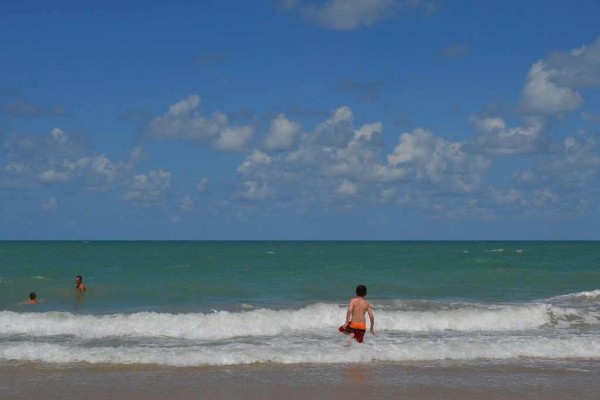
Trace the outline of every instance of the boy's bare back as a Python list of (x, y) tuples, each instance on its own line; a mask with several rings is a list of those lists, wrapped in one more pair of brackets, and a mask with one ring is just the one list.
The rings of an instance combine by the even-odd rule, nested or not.
[(362, 329), (363, 334), (366, 329), (365, 313), (369, 315), (370, 325), (370, 332), (374, 335), (374, 315), (371, 306), (365, 299), (367, 291), (366, 287), (363, 284), (356, 287), (356, 294), (357, 296), (351, 299), (349, 305), (346, 315), (346, 321), (342, 328), (344, 331), (347, 327), (361, 329)]
[(362, 322), (366, 322), (365, 319), (365, 314), (370, 310), (370, 306), (368, 302), (361, 297), (355, 297), (350, 300), (349, 308), (351, 312), (351, 320), (358, 323)]

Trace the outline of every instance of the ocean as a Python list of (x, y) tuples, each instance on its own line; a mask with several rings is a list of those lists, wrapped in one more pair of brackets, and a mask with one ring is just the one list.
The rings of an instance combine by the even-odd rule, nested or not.
[[(600, 360), (600, 242), (363, 242), (255, 241), (241, 242), (201, 241), (169, 242), (51, 241), (31, 242), (0, 242), (0, 368), (11, 370), (25, 365), (47, 371), (94, 368), (118, 372), (124, 368), (161, 369), (212, 368), (213, 374), (244, 365), (254, 368), (296, 368), (365, 365), (378, 369), (450, 365), (454, 368), (536, 368), (542, 365), (568, 365), (568, 369), (587, 371)], [(365, 344), (345, 347), (346, 339), (336, 330), (344, 321), (347, 304), (359, 283), (368, 286), (367, 298), (375, 312), (375, 335), (365, 334)], [(80, 295), (74, 291), (74, 276), (81, 274), (88, 291)], [(23, 304), (32, 290), (37, 293), (39, 305)]]

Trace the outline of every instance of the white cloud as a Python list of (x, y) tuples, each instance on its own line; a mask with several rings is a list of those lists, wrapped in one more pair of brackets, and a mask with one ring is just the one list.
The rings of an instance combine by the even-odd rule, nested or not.
[(507, 127), (502, 118), (481, 118), (472, 117), (471, 121), (476, 128), (481, 134), (477, 139), (477, 143), (481, 151), (492, 154), (502, 154), (506, 155), (532, 153), (540, 152), (547, 148), (547, 142), (543, 134), (543, 124), (541, 119), (532, 117), (525, 120), (525, 125), (512, 128)]
[(546, 59), (536, 62), (530, 69), (527, 80), (522, 92), (521, 108), (524, 112), (542, 114), (547, 114), (571, 111), (581, 107), (584, 101), (581, 95), (576, 89), (596, 87), (600, 86), (600, 38), (593, 44), (566, 52), (555, 52), (549, 55)]
[[(311, 132), (299, 135), (292, 148), (271, 154), (259, 151), (251, 152), (238, 167), (238, 173), (241, 180), (238, 196), (245, 199), (258, 201), (276, 198), (283, 204), (287, 202), (305, 206), (312, 203), (332, 204), (341, 207), (340, 198), (360, 197), (364, 201), (382, 202), (406, 197), (406, 191), (413, 190), (413, 198), (420, 203), (423, 196), (434, 196), (438, 193), (451, 193), (457, 196), (479, 190), (482, 175), (489, 166), (489, 162), (483, 155), (468, 153), (465, 143), (449, 142), (423, 129), (401, 134), (399, 143), (391, 154), (385, 155), (382, 138), (383, 127), (380, 122), (367, 123), (358, 127), (354, 126), (352, 110), (348, 107), (339, 107), (331, 113), (330, 118), (318, 124)], [(425, 188), (423, 192), (417, 192), (417, 188)]]
[(534, 167), (526, 170), (516, 176), (521, 183), (533, 185), (554, 185), (566, 188), (596, 187), (599, 182), (597, 182), (600, 174), (600, 155), (598, 151), (597, 141), (595, 136), (581, 131), (579, 138), (571, 136), (565, 138), (560, 147), (549, 157), (542, 160)]
[(521, 110), (530, 113), (546, 114), (563, 112), (575, 110), (583, 105), (583, 100), (580, 94), (568, 87), (557, 84), (553, 80), (556, 76), (556, 71), (545, 64), (544, 61), (539, 61), (532, 66), (527, 77), (527, 82), (522, 92)]
[(417, 181), (430, 183), (436, 185), (441, 189), (456, 192), (471, 192), (477, 190), (481, 181), (481, 175), (489, 166), (491, 162), (481, 155), (468, 153), (463, 149), (464, 143), (450, 142), (419, 127), (411, 132), (404, 133), (400, 136), (399, 143), (391, 154), (387, 156), (388, 163), (393, 167), (403, 169), (411, 177)]
[(70, 180), (69, 174), (65, 172), (59, 172), (54, 169), (43, 171), (39, 174), (39, 180), (44, 183), (66, 182)]
[(554, 52), (547, 57), (546, 62), (554, 72), (553, 80), (558, 84), (575, 88), (590, 88), (600, 86), (600, 38), (590, 45), (585, 45), (577, 49), (574, 49), (568, 52)]
[(51, 135), (53, 139), (57, 142), (62, 145), (66, 144), (69, 140), (65, 132), (58, 128), (56, 128), (51, 131)]
[(171, 180), (171, 173), (161, 170), (154, 170), (147, 174), (140, 174), (133, 177), (129, 185), (127, 192), (123, 195), (123, 199), (129, 201), (141, 203), (151, 203), (159, 201), (167, 192), (170, 186)]
[(286, 150), (292, 147), (294, 141), (297, 135), (301, 133), (302, 129), (299, 124), (286, 118), (284, 114), (279, 114), (276, 118), (272, 120), (269, 131), (263, 140), (262, 147), (267, 151), (271, 151)]
[(50, 197), (48, 200), (41, 205), (41, 210), (46, 213), (55, 213), (57, 210), (58, 205), (57, 201), (55, 197)]
[(245, 126), (247, 127), (227, 127), (220, 131), (217, 137), (213, 142), (214, 149), (224, 152), (241, 152), (244, 148), (246, 144), (253, 134), (253, 128)]
[[(9, 136), (2, 147), (7, 162), (0, 170), (0, 183), (24, 186), (42, 184), (77, 183), (87, 188), (100, 189), (105, 189), (121, 183), (129, 176), (136, 161), (135, 156), (126, 162), (120, 161), (113, 161), (103, 154), (93, 154), (82, 142), (78, 137), (70, 135), (58, 128), (54, 128), (49, 134), (41, 136)], [(134, 153), (139, 150), (134, 149)]]
[(346, 196), (350, 196), (355, 195), (358, 191), (358, 186), (354, 183), (348, 180), (344, 180), (337, 188), (336, 191), (338, 194)]
[(170, 106), (168, 112), (162, 116), (154, 118), (145, 129), (150, 139), (186, 139), (210, 142), (214, 149), (225, 152), (240, 152), (252, 136), (254, 131), (252, 126), (230, 126), (227, 115), (218, 111), (207, 117), (202, 115), (199, 109), (201, 101), (198, 95), (191, 95)]
[(28, 167), (24, 165), (19, 163), (12, 162), (4, 166), (4, 170), (10, 175), (15, 176), (22, 176), (28, 173)]
[(246, 200), (257, 201), (265, 200), (273, 197), (273, 191), (266, 182), (263, 182), (248, 180), (243, 182), (242, 183), (242, 190), (238, 193), (239, 197)]
[(198, 95), (191, 95), (170, 106), (169, 109), (168, 115), (172, 116), (176, 116), (188, 113), (193, 110), (199, 107), (201, 99)]
[(547, 188), (542, 189), (534, 191), (534, 196), (532, 204), (537, 208), (542, 208), (546, 207), (551, 206), (557, 203), (558, 198), (552, 191)]
[(380, 123), (368, 124), (357, 129), (353, 127), (351, 110), (347, 107), (340, 107), (332, 112), (331, 117), (317, 126), (311, 134), (298, 135), (293, 147), (271, 155), (258, 151), (252, 153), (238, 166), (238, 172), (243, 180), (241, 187), (244, 199), (266, 199), (277, 195), (282, 196), (295, 195), (286, 190), (286, 186), (294, 185), (298, 191), (297, 195), (323, 198), (338, 193), (339, 182), (346, 179), (357, 184), (356, 180), (374, 179), (378, 174), (382, 175), (381, 168), (376, 161), (380, 144), (377, 138), (381, 133), (382, 127)]
[(111, 161), (104, 155), (100, 155), (94, 158), (93, 157), (90, 167), (91, 171), (96, 175), (103, 178), (106, 182), (111, 183), (115, 181), (120, 174), (120, 165)]
[(208, 178), (204, 178), (199, 182), (197, 183), (196, 188), (196, 192), (201, 193), (206, 193), (209, 189), (210, 180)]
[(507, 206), (521, 206), (527, 203), (520, 191), (513, 188), (503, 191), (493, 188), (489, 188), (487, 194), (490, 199), (495, 203)]
[(185, 195), (180, 204), (180, 209), (186, 211), (191, 211), (195, 210), (196, 207), (195, 202), (191, 196), (187, 195)]
[(331, 118), (318, 125), (315, 129), (312, 135), (312, 140), (326, 146), (345, 147), (354, 136), (353, 123), (353, 114), (351, 109), (345, 105), (335, 110), (332, 114)]
[(259, 151), (255, 151), (249, 155), (243, 163), (239, 166), (237, 170), (242, 174), (247, 175), (251, 173), (257, 166), (264, 165), (268, 165), (272, 162), (272, 158), (265, 153)]
[(139, 146), (134, 147), (130, 153), (129, 158), (130, 163), (134, 164), (139, 162), (145, 159), (147, 156), (143, 147), (143, 146), (139, 145)]
[(298, 8), (303, 16), (309, 20), (329, 29), (346, 31), (350, 30), (354, 30), (361, 27), (369, 27), (381, 21), (395, 16), (401, 10), (407, 8), (415, 9), (419, 8), (427, 12), (433, 12), (439, 7), (440, 1), (408, 0), (329, 0), (316, 4), (303, 5), (300, 1), (292, 1), (288, 0), (280, 2), (280, 6), (285, 10), (289, 10)]
[[(553, 149), (553, 153), (541, 159), (532, 167), (526, 168), (515, 176), (516, 181), (521, 187), (530, 191), (529, 200), (532, 209), (551, 208), (565, 212), (576, 212), (585, 213), (593, 207), (598, 205), (597, 199), (600, 198), (600, 156), (595, 136), (581, 131), (580, 135), (567, 137), (558, 148)], [(595, 212), (599, 211), (596, 207)]]

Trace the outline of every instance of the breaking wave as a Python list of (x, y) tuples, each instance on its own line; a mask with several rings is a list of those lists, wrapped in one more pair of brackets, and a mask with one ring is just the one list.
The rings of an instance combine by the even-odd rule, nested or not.
[[(345, 319), (345, 307), (332, 304), (316, 304), (297, 310), (283, 310), (261, 309), (238, 312), (223, 311), (206, 314), (200, 313), (178, 314), (143, 312), (128, 314), (98, 315), (82, 315), (66, 312), (20, 313), (9, 311), (0, 311), (0, 335), (24, 335), (33, 337), (70, 336), (86, 339), (94, 339), (112, 337), (163, 337), (196, 340), (221, 340), (239, 337), (261, 337), (283, 335), (289, 333), (318, 331), (339, 326)], [(593, 309), (563, 308), (547, 304), (501, 305), (470, 305), (466, 304), (453, 309), (430, 311), (376, 310), (376, 325), (378, 331), (402, 333), (407, 332), (438, 332), (442, 331), (479, 332), (525, 331), (551, 325), (560, 327), (583, 323), (594, 325), (600, 324), (600, 311)]]

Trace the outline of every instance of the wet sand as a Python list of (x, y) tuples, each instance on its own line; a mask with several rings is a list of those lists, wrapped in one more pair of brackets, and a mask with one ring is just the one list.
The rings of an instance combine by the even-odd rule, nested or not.
[(290, 366), (269, 364), (229, 367), (178, 368), (127, 366), (116, 367), (79, 365), (63, 368), (34, 364), (0, 365), (0, 398), (4, 400), (86, 398), (97, 400), (112, 399), (283, 399), (287, 400), (348, 398), (405, 399), (591, 399), (597, 399), (600, 392), (600, 367), (597, 360), (571, 362), (537, 362), (526, 364), (473, 364), (437, 363), (433, 364), (301, 365)]

